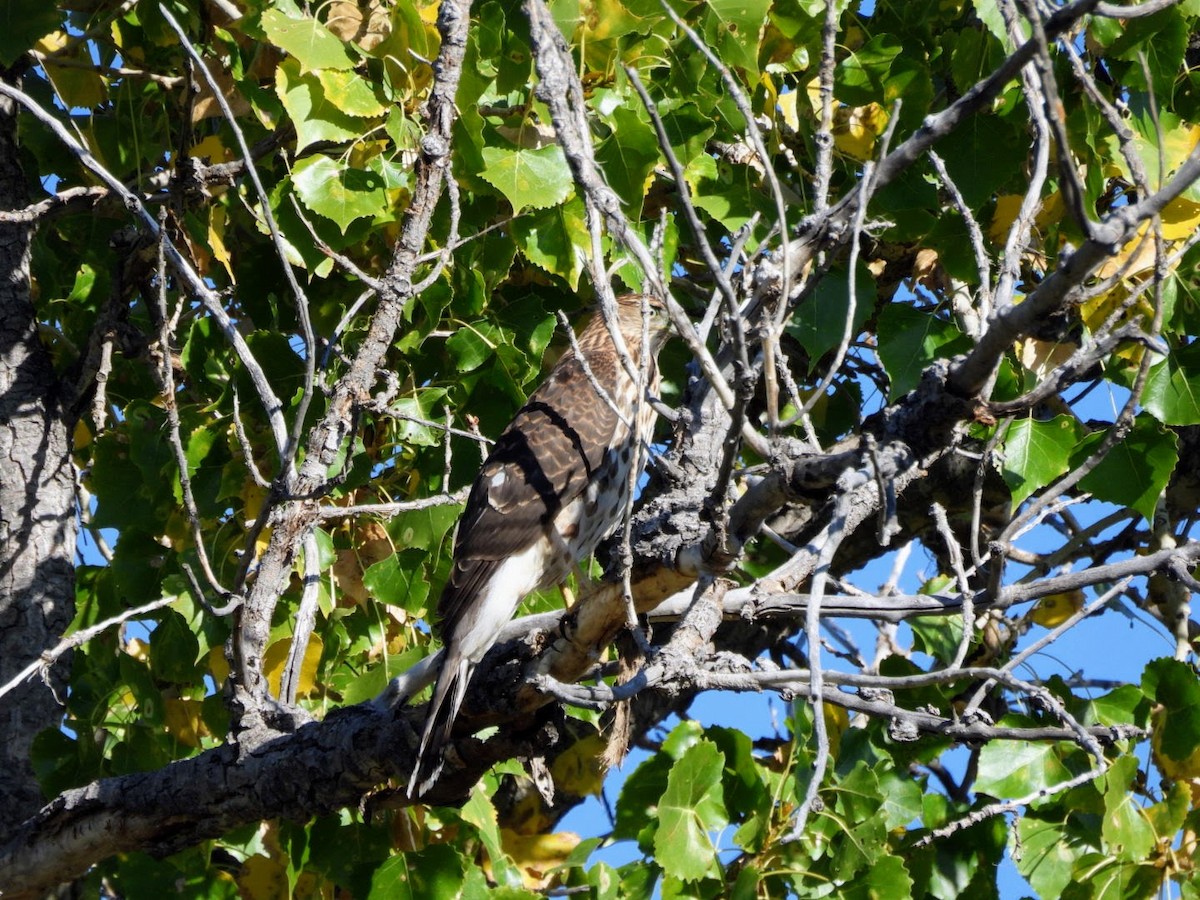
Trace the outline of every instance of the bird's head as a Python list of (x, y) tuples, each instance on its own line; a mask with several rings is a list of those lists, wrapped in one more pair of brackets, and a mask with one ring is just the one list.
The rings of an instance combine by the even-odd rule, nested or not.
[(631, 349), (640, 346), (644, 327), (652, 353), (656, 355), (672, 334), (673, 327), (665, 305), (661, 300), (650, 295), (638, 294), (625, 294), (617, 298), (618, 319), (622, 335)]

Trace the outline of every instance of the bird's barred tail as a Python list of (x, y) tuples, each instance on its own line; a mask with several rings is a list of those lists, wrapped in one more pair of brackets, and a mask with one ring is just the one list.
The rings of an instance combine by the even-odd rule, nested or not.
[(445, 750), (449, 742), (454, 722), (476, 664), (448, 646), (429, 706), (416, 762), (408, 787), (408, 796), (413, 799), (422, 797), (436, 782), (442, 770)]

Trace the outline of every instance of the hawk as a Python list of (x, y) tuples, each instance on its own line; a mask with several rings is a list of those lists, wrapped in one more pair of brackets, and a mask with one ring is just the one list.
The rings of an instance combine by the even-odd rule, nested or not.
[[(498, 439), (475, 480), (457, 527), (452, 570), (437, 607), (445, 653), (429, 707), (409, 794), (420, 797), (435, 783), (442, 769), (444, 750), (473, 673), (518, 605), (528, 594), (561, 583), (621, 521), (634, 477), (643, 468), (656, 414), (652, 404), (639, 401), (636, 379), (630, 377), (602, 315), (597, 313), (578, 338), (577, 347), (567, 351)], [(616, 323), (636, 372), (646, 371), (646, 390), (658, 391), (657, 355), (669, 334), (669, 322), (661, 302), (637, 294), (618, 297)], [(642, 358), (644, 332), (647, 360)], [(643, 299), (650, 315), (643, 318)]]

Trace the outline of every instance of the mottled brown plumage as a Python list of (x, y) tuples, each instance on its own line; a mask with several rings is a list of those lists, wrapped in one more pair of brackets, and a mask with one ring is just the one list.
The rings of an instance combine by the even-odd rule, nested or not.
[[(573, 349), (567, 352), (501, 435), (474, 482), (457, 530), (452, 571), (439, 602), (439, 631), (446, 646), (409, 791), (419, 797), (435, 782), (442, 768), (442, 755), (472, 673), (522, 599), (534, 591), (560, 583), (621, 521), (634, 471), (641, 472), (655, 417), (653, 407), (644, 401), (638, 408), (637, 443), (632, 429), (637, 387), (623, 366), (602, 316), (597, 312), (577, 340), (579, 350), (598, 385), (606, 392), (611, 403), (599, 392)], [(631, 295), (618, 299), (618, 326), (635, 367), (640, 369), (643, 338), (643, 298)], [(647, 390), (658, 391), (657, 353), (668, 336), (668, 320), (659, 302), (649, 302)]]

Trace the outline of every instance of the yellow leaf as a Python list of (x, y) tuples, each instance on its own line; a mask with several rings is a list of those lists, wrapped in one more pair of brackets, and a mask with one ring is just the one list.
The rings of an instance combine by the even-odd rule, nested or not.
[[(992, 219), (987, 228), (987, 236), (991, 242), (1002, 247), (1007, 239), (1008, 233), (1020, 210), (1025, 195), (1007, 194), (998, 196)], [(1034, 225), (1043, 232), (1063, 218), (1065, 208), (1060, 191), (1056, 191), (1041, 200), (1040, 205), (1034, 217)]]
[(849, 728), (849, 718), (847, 710), (843, 707), (828, 703), (824, 703), (823, 708), (826, 730), (828, 735), (831, 754), (836, 757), (840, 746), (840, 742), (844, 733)]
[(952, 590), (955, 584), (955, 580), (953, 576), (945, 574), (939, 574), (927, 580), (919, 589), (919, 593), (926, 595), (934, 595), (945, 591)]
[(266, 489), (259, 486), (252, 478), (248, 477), (244, 480), (240, 494), (243, 504), (242, 511), (244, 519), (247, 524), (258, 519), (262, 509), (267, 493)]
[(991, 222), (987, 229), (987, 236), (994, 244), (1002, 246), (1006, 241), (1008, 232), (1017, 216), (1023, 201), (1023, 195), (1005, 194), (997, 197), (996, 205)]
[(291, 893), (287, 875), (287, 868), (283, 861), (260, 855), (255, 855), (247, 858), (238, 873), (237, 880), (241, 897), (245, 900), (289, 900)]
[(555, 820), (548, 815), (545, 805), (539, 793), (534, 788), (522, 792), (508, 810), (505, 818), (506, 824), (510, 825), (515, 833), (526, 835), (536, 835), (553, 826)]
[(606, 743), (599, 733), (593, 733), (576, 742), (568, 749), (557, 757), (551, 767), (551, 771), (555, 785), (564, 791), (579, 797), (600, 793), (603, 784), (604, 774), (600, 761), (601, 754), (605, 751)]
[(818, 120), (820, 119), (821, 107), (820, 80), (815, 77), (806, 84), (806, 91), (811, 109)]
[(1181, 196), (1172, 201), (1165, 207), (1160, 215), (1162, 226), (1162, 234), (1165, 240), (1177, 240), (1189, 237), (1200, 227), (1200, 204)]
[(149, 661), (149, 645), (138, 638), (132, 638), (126, 642), (125, 648), (125, 652), (134, 658), (144, 663)]
[(1163, 145), (1163, 155), (1167, 173), (1172, 172), (1184, 162), (1200, 142), (1200, 126), (1186, 126), (1181, 123), (1180, 127), (1168, 129), (1164, 136)]
[[(263, 670), (268, 680), (273, 695), (279, 695), (283, 670), (286, 664), (292, 643), (291, 639), (282, 639), (271, 644), (263, 656)], [(321, 639), (314, 633), (310, 638), (303, 657), (296, 694), (298, 698), (308, 696), (313, 690), (323, 647)]]
[(790, 91), (778, 97), (777, 105), (784, 123), (794, 132), (799, 132), (799, 122), (797, 108), (797, 102), (799, 95), (797, 91)]
[(86, 422), (82, 418), (77, 421), (74, 430), (73, 439), (74, 449), (79, 450), (87, 447), (92, 442), (92, 434)]
[(440, 6), (440, 2), (431, 2), (421, 6), (419, 12), (420, 18), (428, 25), (435, 26)]
[(1018, 356), (1023, 366), (1040, 379), (1045, 377), (1052, 371), (1071, 357), (1075, 348), (1071, 343), (1048, 342), (1032, 338), (1027, 338), (1018, 343)]
[(1035, 223), (1039, 229), (1046, 230), (1049, 226), (1060, 222), (1067, 211), (1060, 191), (1055, 191), (1042, 200), (1041, 207), (1035, 217)]
[(363, 583), (363, 575), (366, 569), (393, 554), (395, 548), (387, 532), (379, 522), (366, 521), (353, 532), (353, 548), (336, 550), (336, 557), (332, 570), (336, 585), (343, 596), (361, 605), (367, 602), (369, 594)]
[(878, 103), (871, 103), (865, 106), (850, 108), (840, 108), (835, 111), (832, 131), (836, 148), (850, 157), (862, 161), (871, 158), (876, 138), (884, 131), (888, 118), (887, 112)]
[(1030, 613), (1030, 618), (1033, 622), (1048, 628), (1053, 628), (1063, 623), (1083, 607), (1085, 598), (1081, 589), (1068, 592), (1055, 594), (1042, 597)]
[(222, 684), (228, 677), (230, 671), (223, 646), (218, 645), (213, 647), (208, 654), (208, 662), (209, 670), (218, 685)]
[(202, 140), (192, 146), (190, 152), (192, 156), (198, 159), (205, 160), (211, 164), (217, 164), (230, 161), (234, 156), (217, 134), (207, 136)]
[(1155, 260), (1155, 241), (1148, 235), (1150, 223), (1145, 223), (1139, 229), (1135, 236), (1122, 247), (1118, 252), (1103, 263), (1097, 270), (1097, 275), (1101, 278), (1108, 278), (1120, 272), (1122, 278), (1128, 280), (1136, 275), (1152, 270)]
[(62, 49), (67, 45), (69, 38), (65, 31), (60, 30), (56, 30), (40, 38), (34, 45), (33, 49), (39, 52), (47, 54), (52, 54)]
[(220, 262), (228, 275), (231, 282), (236, 283), (236, 279), (232, 266), (232, 256), (225, 242), (227, 215), (225, 208), (218, 204), (211, 206), (208, 234), (208, 242), (212, 256)]
[(255, 552), (256, 556), (261, 556), (266, 550), (269, 544), (272, 530), (270, 527), (262, 529), (255, 542)]
[(291, 900), (321, 900), (324, 895), (322, 891), (323, 879), (314, 872), (305, 870), (297, 877)]
[(1151, 750), (1153, 761), (1161, 773), (1169, 780), (1182, 783), (1189, 789), (1192, 799), (1191, 805), (1193, 809), (1200, 807), (1200, 747), (1185, 759), (1177, 760), (1162, 752), (1161, 742), (1168, 716), (1166, 708), (1159, 704), (1151, 710)]
[[(1086, 301), (1080, 307), (1081, 320), (1091, 331), (1098, 331), (1113, 313), (1119, 309), (1128, 299), (1131, 290), (1122, 283), (1118, 284), (1110, 290)], [(1140, 317), (1147, 320), (1153, 316), (1152, 298), (1150, 292), (1143, 292), (1138, 301), (1120, 315), (1118, 322), (1134, 321)], [(1116, 347), (1111, 356), (1134, 365), (1138, 365), (1147, 348), (1141, 344), (1128, 342)]]
[(201, 718), (202, 702), (194, 699), (169, 697), (164, 699), (164, 719), (167, 732), (180, 743), (197, 749), (200, 745), (200, 738), (211, 734)]
[(192, 537), (190, 521), (181, 509), (174, 509), (169, 515), (164, 528), (163, 536), (169, 541), (172, 548), (178, 551), (183, 549), (190, 545)]
[(55, 66), (52, 60), (47, 60), (45, 71), (65, 106), (69, 109), (80, 108), (91, 109), (104, 103), (108, 98), (107, 84), (104, 78), (93, 69)]
[(548, 834), (522, 835), (507, 829), (500, 829), (502, 847), (520, 869), (526, 887), (533, 890), (541, 890), (552, 886), (555, 876), (546, 874), (551, 870), (563, 864), (572, 851), (580, 842), (580, 836), (569, 832), (556, 832)]

